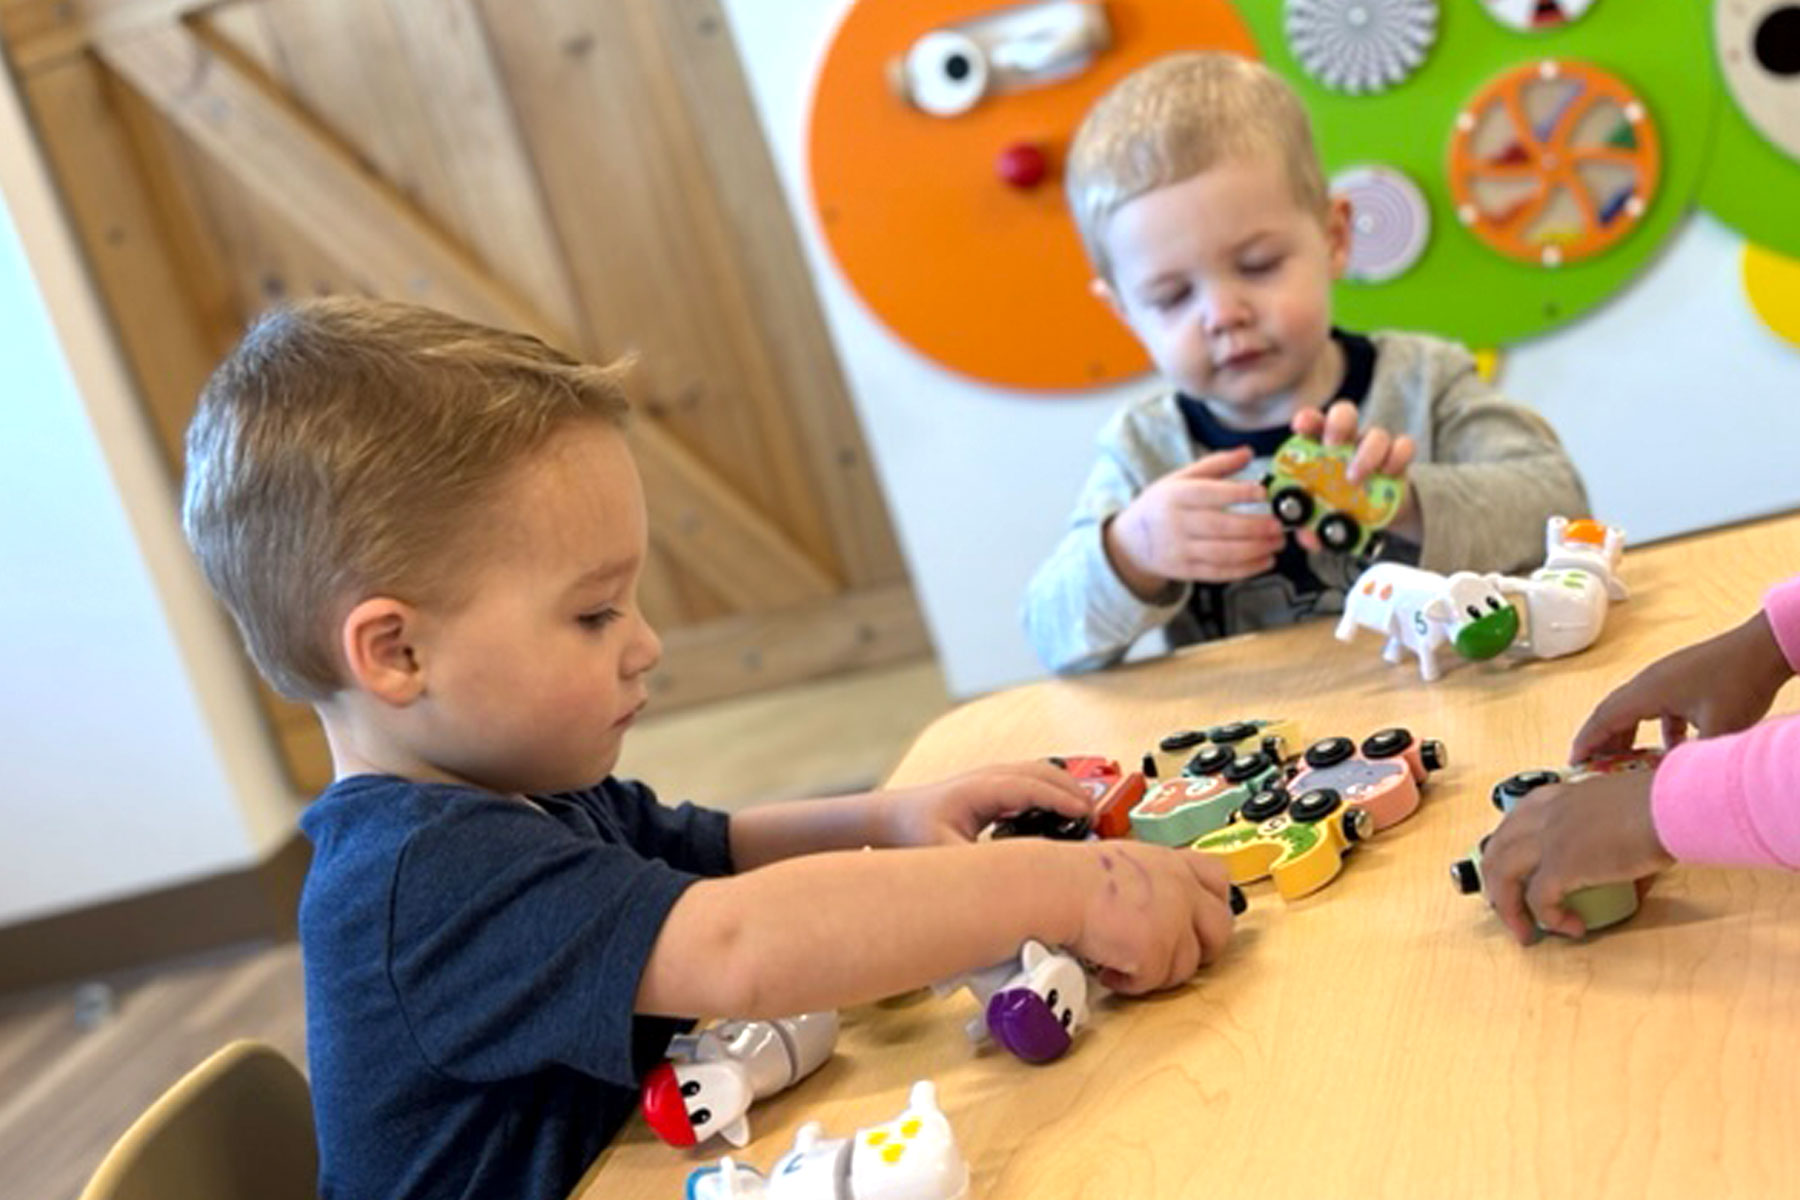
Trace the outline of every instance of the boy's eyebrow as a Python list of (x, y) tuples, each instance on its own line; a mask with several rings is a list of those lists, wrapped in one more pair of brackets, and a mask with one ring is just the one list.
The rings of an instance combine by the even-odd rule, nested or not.
[(573, 591), (595, 585), (609, 583), (629, 574), (636, 567), (637, 561), (635, 557), (604, 562), (584, 572), (571, 582), (569, 590)]

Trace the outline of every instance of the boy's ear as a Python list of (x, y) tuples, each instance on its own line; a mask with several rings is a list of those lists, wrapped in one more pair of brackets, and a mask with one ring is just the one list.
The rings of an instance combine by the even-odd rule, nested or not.
[(1353, 211), (1349, 198), (1342, 195), (1332, 195), (1329, 200), (1326, 221), (1326, 232), (1333, 278), (1341, 278), (1348, 264), (1351, 243)]
[(419, 615), (411, 606), (390, 597), (370, 597), (353, 606), (340, 627), (341, 648), (350, 677), (358, 688), (389, 704), (403, 707), (418, 698), (424, 687), (424, 671), (414, 644)]

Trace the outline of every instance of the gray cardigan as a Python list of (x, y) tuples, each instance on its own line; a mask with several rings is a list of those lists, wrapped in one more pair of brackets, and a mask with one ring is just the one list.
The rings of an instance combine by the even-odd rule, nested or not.
[[(1551, 515), (1582, 516), (1588, 512), (1583, 483), (1545, 419), (1512, 401), (1478, 377), (1472, 355), (1459, 345), (1417, 333), (1373, 333), (1377, 354), (1370, 391), (1362, 406), (1363, 423), (1413, 437), (1418, 451), (1408, 476), (1423, 518), (1424, 542), (1417, 550), (1418, 565), (1431, 570), (1517, 571), (1541, 561), (1546, 521)], [(1099, 436), (1099, 453), (1063, 538), (1029, 583), (1022, 610), (1027, 636), (1041, 660), (1054, 672), (1084, 671), (1117, 663), (1143, 634), (1162, 626), (1172, 648), (1202, 639), (1188, 608), (1193, 585), (1177, 582), (1147, 603), (1132, 593), (1114, 571), (1103, 547), (1102, 526), (1154, 481), (1199, 456), (1173, 393), (1162, 393), (1130, 405), (1110, 420)], [(1271, 573), (1234, 583), (1225, 588), (1227, 632), (1232, 634), (1298, 620), (1287, 581)], [(1333, 589), (1315, 611), (1341, 611), (1342, 594), (1354, 577), (1357, 565), (1340, 553), (1311, 554), (1309, 565)], [(1269, 470), (1267, 457), (1250, 462), (1238, 477), (1260, 480)], [(1390, 557), (1411, 555), (1395, 541)]]

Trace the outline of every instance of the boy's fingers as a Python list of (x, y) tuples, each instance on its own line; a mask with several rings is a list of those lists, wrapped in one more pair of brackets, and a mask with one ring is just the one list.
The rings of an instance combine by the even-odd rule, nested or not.
[(1297, 435), (1317, 439), (1324, 428), (1324, 416), (1319, 411), (1311, 409), (1302, 409), (1294, 415), (1290, 423), (1290, 429)]
[(1198, 540), (1239, 541), (1279, 544), (1286, 532), (1273, 516), (1237, 512), (1208, 507), (1185, 511), (1180, 519), (1180, 530), (1183, 535)]
[(1380, 473), (1391, 475), (1403, 475), (1409, 468), (1416, 452), (1416, 443), (1410, 435), (1400, 435), (1393, 440), (1386, 464), (1379, 468)]
[(1680, 744), (1687, 738), (1688, 722), (1678, 714), (1664, 714), (1661, 719), (1661, 726), (1663, 745), (1666, 749), (1671, 749)]
[(1393, 438), (1383, 429), (1372, 427), (1363, 435), (1347, 471), (1347, 477), (1350, 482), (1359, 484), (1385, 467), (1393, 444)]
[(1535, 916), (1537, 924), (1547, 931), (1569, 937), (1579, 938), (1585, 934), (1585, 926), (1576, 915), (1564, 908), (1562, 901), (1567, 896), (1568, 889), (1550, 878), (1548, 873), (1541, 869), (1534, 873), (1525, 890), (1526, 905)]
[[(1260, 483), (1243, 480), (1223, 480), (1210, 477), (1194, 477), (1184, 481), (1172, 491), (1172, 508), (1187, 513), (1219, 512), (1237, 504), (1259, 503), (1266, 500), (1266, 493)], [(1279, 524), (1272, 515), (1264, 513), (1233, 513), (1252, 522), (1264, 523), (1278, 529)]]
[(1195, 851), (1181, 852), (1191, 874), (1199, 883), (1203, 889), (1228, 906), (1231, 885), (1228, 872), (1216, 856)]
[(1328, 445), (1339, 445), (1348, 444), (1355, 440), (1358, 424), (1358, 411), (1356, 405), (1343, 399), (1330, 405), (1324, 415), (1324, 432), (1321, 440)]

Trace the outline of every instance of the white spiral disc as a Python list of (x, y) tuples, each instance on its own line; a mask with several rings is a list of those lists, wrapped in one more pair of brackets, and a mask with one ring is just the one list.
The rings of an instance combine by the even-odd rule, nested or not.
[(1438, 0), (1285, 0), (1285, 31), (1291, 50), (1306, 72), (1325, 87), (1354, 95), (1382, 92), (1399, 84), (1416, 72), (1436, 38), (1439, 13)]
[(1383, 283), (1406, 273), (1422, 256), (1430, 237), (1430, 212), (1422, 191), (1405, 175), (1389, 167), (1369, 165), (1346, 169), (1331, 179), (1332, 195), (1347, 198), (1351, 206), (1351, 242), (1344, 278), (1363, 283)]

